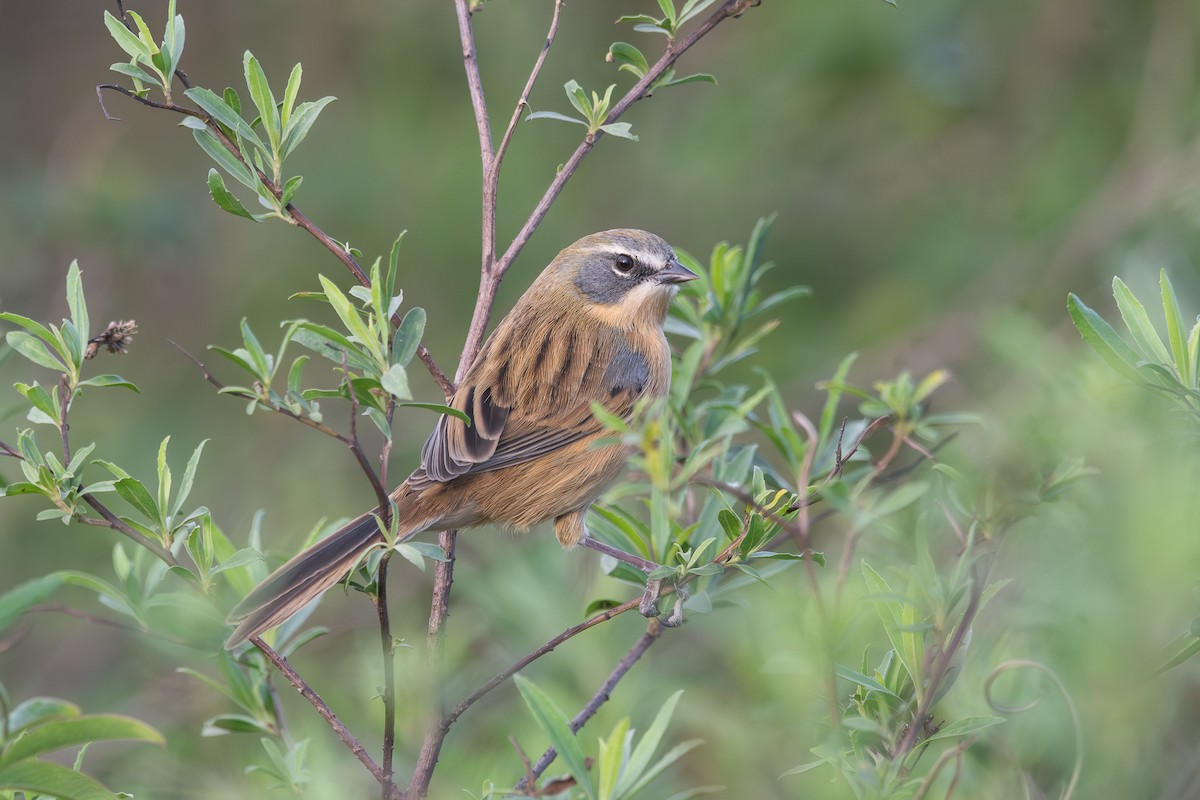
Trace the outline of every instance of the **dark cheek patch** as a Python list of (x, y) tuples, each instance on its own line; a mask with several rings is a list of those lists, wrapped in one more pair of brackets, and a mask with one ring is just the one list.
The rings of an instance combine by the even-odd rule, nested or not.
[(636, 284), (632, 281), (617, 276), (609, 269), (584, 269), (575, 277), (575, 284), (588, 299), (598, 304), (609, 305), (616, 303)]

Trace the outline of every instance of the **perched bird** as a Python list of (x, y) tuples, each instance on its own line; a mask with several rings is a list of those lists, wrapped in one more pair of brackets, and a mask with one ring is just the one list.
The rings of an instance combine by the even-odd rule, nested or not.
[[(421, 464), (392, 494), (398, 541), (424, 531), (498, 525), (521, 531), (553, 518), (557, 538), (566, 549), (581, 544), (622, 559), (648, 572), (656, 565), (590, 538), (584, 523), (588, 508), (621, 473), (631, 452), (627, 445), (599, 441), (611, 435), (593, 413), (592, 403), (627, 418), (640, 398), (665, 398), (671, 378), (670, 352), (662, 328), (669, 304), (680, 284), (698, 277), (679, 263), (672, 248), (658, 236), (639, 230), (617, 229), (586, 236), (558, 254), (492, 332), (449, 404), (469, 416), (470, 424), (444, 414), (423, 446)], [(238, 626), (225, 644), (228, 648), (283, 622), (348, 574), (365, 552), (382, 541), (375, 510), (359, 517), (287, 562), (264, 580), (229, 615)], [(640, 610), (649, 616), (657, 612), (657, 587), (651, 582)]]

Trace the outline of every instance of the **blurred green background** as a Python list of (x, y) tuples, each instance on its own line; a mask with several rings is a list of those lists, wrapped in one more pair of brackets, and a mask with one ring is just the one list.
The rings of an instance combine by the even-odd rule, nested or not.
[[(772, 288), (807, 283), (814, 296), (793, 303), (753, 364), (769, 368), (800, 410), (819, 412), (817, 384), (853, 349), (857, 383), (947, 366), (956, 380), (935, 399), (938, 408), (982, 411), (988, 422), (956, 443), (958, 454), (1017, 484), (1069, 456), (1083, 455), (1102, 472), (1008, 538), (995, 576), (1015, 579), (983, 617), (949, 706), (984, 714), (981, 678), (1003, 658), (1039, 658), (1061, 674), (1083, 715), (1087, 749), (1081, 797), (1200, 797), (1196, 665), (1146, 678), (1151, 653), (1187, 627), (1196, 610), (1198, 509), (1194, 427), (1155, 398), (1125, 385), (1081, 344), (1064, 311), (1069, 289), (1112, 318), (1108, 282), (1117, 273), (1151, 303), (1158, 268), (1169, 270), (1189, 317), (1198, 309), (1198, 6), (1188, 0), (1075, 0), (978, 3), (953, 0), (768, 0), (688, 52), (680, 70), (713, 72), (720, 83), (663, 90), (627, 114), (640, 143), (608, 138), (588, 157), (508, 276), (496, 309), (503, 311), (559, 249), (594, 229), (647, 227), (703, 260), (718, 240), (744, 241), (757, 218), (779, 212), (767, 249)], [(287, 296), (317, 286), (318, 271), (348, 286), (342, 267), (305, 233), (276, 222), (258, 226), (218, 211), (206, 194), (207, 159), (173, 117), (108, 93), (106, 121), (93, 87), (119, 78), (106, 67), (123, 57), (101, 25), (102, 2), (0, 3), (0, 307), (48, 321), (62, 318), (65, 266), (79, 258), (93, 320), (136, 318), (141, 331), (129, 355), (105, 366), (140, 385), (141, 395), (111, 390), (80, 405), (73, 438), (149, 480), (158, 442), (170, 433), (177, 470), (198, 441), (210, 438), (193, 495), (239, 543), (260, 508), (268, 541), (286, 551), (320, 519), (356, 514), (374, 501), (348, 455), (333, 442), (214, 393), (168, 339), (199, 355), (209, 343), (234, 346), (243, 316), (273, 348), (276, 320), (324, 313)], [(451, 3), (445, 2), (181, 1), (188, 32), (183, 68), (198, 86), (241, 85), (242, 51), (252, 49), (279, 90), (294, 62), (304, 62), (302, 100), (337, 95), (290, 164), (306, 178), (295, 203), (321, 227), (374, 258), (407, 228), (401, 259), (405, 303), (428, 309), (427, 346), (452, 373), (478, 282), (479, 157)], [(822, 682), (804, 658), (811, 633), (804, 584), (785, 573), (774, 589), (751, 592), (748, 606), (696, 618), (649, 653), (587, 732), (598, 736), (628, 712), (641, 728), (676, 685), (687, 689), (670, 735), (706, 739), (660, 786), (727, 785), (726, 797), (846, 797), (822, 771), (777, 780), (821, 739)], [(0, 654), (0, 678), (16, 699), (46, 693), (145, 719), (169, 733), (169, 758), (151, 748), (97, 747), (97, 773), (111, 784), (150, 798), (241, 796), (244, 740), (195, 738), (201, 721), (226, 709), (220, 698), (174, 670), (180, 658), (152, 644), (59, 615), (38, 614), (23, 639)], [(450, 655), (465, 666), (452, 687), (460, 693), (569, 624), (607, 590), (589, 553), (562, 554), (552, 537), (475, 533), (463, 538)], [(1022, 770), (1056, 797), (1074, 754), (1066, 709), (1053, 699), (970, 750), (961, 797), (1020, 797)], [(336, 595), (320, 614), (335, 630), (297, 658), (299, 667), (375, 748), (377, 659), (367, 603)], [(602, 57), (616, 38), (656, 53), (657, 39), (612, 25), (619, 14), (655, 11), (651, 0), (572, 0), (531, 105), (538, 110), (568, 111), (561, 84), (572, 77), (590, 89), (631, 83)], [(0, 501), (0, 590), (62, 566), (105, 572), (115, 536), (100, 530), (33, 522), (35, 500)], [(516, 730), (532, 753), (542, 745), (509, 686), (474, 708), (449, 738), (434, 797), (517, 777), (519, 760), (497, 743)], [(547, 29), (550, 2), (491, 0), (475, 21), (494, 131), (502, 128)], [(541, 120), (520, 125), (500, 183), (499, 234), (504, 245), (578, 141), (579, 127)], [(569, 710), (587, 698), (642, 627), (627, 617), (586, 634), (528, 671)], [(315, 741), (315, 798), (363, 780), (331, 735), (299, 704), (292, 720)], [(430, 577), (402, 568), (395, 594), (399, 635), (422, 642)], [(412, 465), (433, 417), (417, 411), (399, 421), (395, 474)], [(909, 559), (903, 530), (862, 543), (870, 560)], [(422, 729), (401, 707), (401, 774)], [(12, 358), (0, 370), (3, 383), (29, 379), (32, 371)], [(166, 2), (132, 4), (160, 31)], [(438, 400), (437, 386), (414, 367), (417, 398)], [(420, 648), (401, 655), (401, 670), (419, 671)]]

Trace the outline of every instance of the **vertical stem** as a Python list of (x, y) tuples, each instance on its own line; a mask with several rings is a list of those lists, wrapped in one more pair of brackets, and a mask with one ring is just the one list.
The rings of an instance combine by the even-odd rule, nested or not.
[(381, 557), (377, 575), (377, 591), (376, 602), (383, 655), (383, 669), (384, 685), (383, 689), (384, 721), (382, 768), (382, 800), (389, 800), (393, 791), (393, 761), (395, 741), (395, 717), (396, 705), (395, 684), (394, 641), (391, 632), (387, 601), (387, 582), (389, 561), (393, 551), (388, 551)]

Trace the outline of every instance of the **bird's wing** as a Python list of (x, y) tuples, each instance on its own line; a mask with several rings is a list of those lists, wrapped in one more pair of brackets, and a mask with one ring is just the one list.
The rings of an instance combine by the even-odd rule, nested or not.
[[(486, 349), (481, 359), (487, 367), (471, 371), (450, 404), (470, 418), (469, 426), (457, 417), (443, 416), (423, 447), (421, 467), (409, 477), (410, 485), (444, 482), (465, 474), (494, 470), (530, 461), (605, 429), (592, 413), (591, 404), (596, 401), (612, 413), (627, 417), (647, 382), (649, 367), (645, 357), (622, 344), (588, 350), (570, 343), (551, 347), (549, 356), (523, 373), (512, 360), (514, 349), (493, 346)], [(523, 342), (526, 354), (540, 351)], [(554, 350), (561, 350), (562, 365), (557, 363)]]

